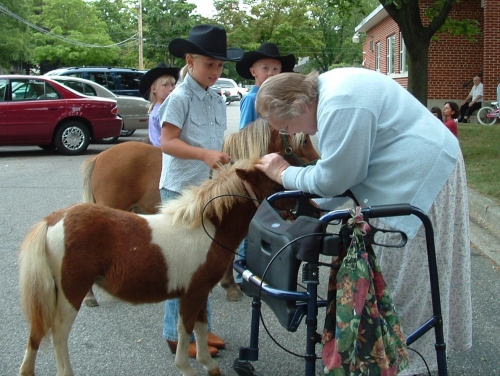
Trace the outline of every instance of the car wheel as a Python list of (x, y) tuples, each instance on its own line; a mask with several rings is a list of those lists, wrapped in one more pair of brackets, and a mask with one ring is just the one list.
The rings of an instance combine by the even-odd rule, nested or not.
[(243, 96), (242, 95), (241, 93), (238, 93), (240, 101), (241, 101)]
[(130, 130), (126, 130), (122, 129), (120, 135), (120, 137), (128, 137), (132, 136), (135, 132), (136, 130), (134, 129)]
[(90, 142), (90, 136), (87, 127), (82, 123), (78, 121), (69, 121), (58, 128), (55, 134), (54, 144), (59, 152), (65, 155), (78, 155), (84, 153), (88, 147)]
[(113, 136), (115, 137), (110, 137), (98, 139), (95, 140), (96, 143), (101, 144), (112, 144), (116, 143), (119, 137), (120, 136)]

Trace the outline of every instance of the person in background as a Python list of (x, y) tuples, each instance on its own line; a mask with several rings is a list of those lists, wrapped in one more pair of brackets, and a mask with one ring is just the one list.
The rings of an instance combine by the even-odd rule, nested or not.
[(254, 85), (248, 94), (240, 101), (240, 121), (239, 128), (240, 130), (250, 123), (256, 120), (258, 116), (255, 109), (255, 99), (259, 88), (267, 78), (283, 72), (292, 72), (295, 65), (295, 57), (293, 54), (281, 55), (277, 46), (274, 43), (266, 42), (261, 45), (257, 51), (252, 51), (246, 52), (241, 60), (236, 63), (236, 72), (243, 78), (255, 81)]
[(443, 121), (445, 126), (457, 137), (458, 137), (458, 127), (457, 123), (455, 119), (457, 119), (459, 115), (459, 108), (457, 103), (455, 102), (445, 102), (443, 109), (443, 113), (444, 117)]
[(475, 76), (473, 79), (473, 87), (464, 101), (462, 101), (460, 109), (460, 116), (458, 119), (458, 123), (467, 123), (469, 118), (474, 112), (482, 107), (483, 91), (483, 85), (479, 76)]
[[(430, 217), (434, 229), (446, 349), (465, 350), (472, 346), (471, 269), (467, 186), (465, 167), (458, 140), (444, 127), (437, 126), (433, 115), (404, 88), (386, 75), (362, 68), (339, 68), (319, 75), (314, 72), (307, 75), (285, 73), (269, 78), (261, 87), (257, 96), (256, 106), (259, 116), (267, 120), (272, 127), (283, 133), (303, 132), (312, 135), (317, 133), (320, 159), (314, 166), (300, 167), (291, 166), (277, 153), (265, 155), (256, 166), (288, 190), (300, 190), (324, 197), (332, 197), (350, 190), (362, 206), (407, 203), (416, 206)], [(375, 251), (406, 335), (410, 334), (432, 317), (431, 297), (427, 259), (425, 230), (420, 220), (414, 216), (379, 218), (372, 223), (378, 228), (393, 229), (406, 233), (408, 240), (405, 246), (392, 251), (380, 246)], [(424, 357), (431, 371), (437, 369), (434, 332), (431, 330), (410, 346)], [(412, 356), (409, 365), (400, 375), (411, 375), (428, 372), (424, 363), (416, 356)], [(380, 244), (394, 244), (394, 234), (381, 234)], [(325, 338), (335, 335), (335, 328), (325, 327)]]
[(174, 89), (179, 76), (180, 68), (169, 67), (164, 63), (161, 62), (156, 65), (158, 66), (145, 73), (140, 82), (139, 89), (140, 93), (145, 99), (149, 99), (151, 104), (148, 111), (149, 115), (148, 128), (148, 134), (150, 143), (156, 147), (160, 147), (161, 131), (160, 121), (158, 113), (160, 106), (163, 102)]
[[(256, 120), (258, 117), (255, 107), (255, 100), (259, 89), (266, 79), (282, 72), (292, 72), (295, 65), (295, 57), (293, 54), (281, 55), (276, 44), (268, 42), (264, 42), (256, 51), (250, 51), (245, 53), (242, 59), (236, 63), (236, 68), (237, 72), (242, 78), (255, 80), (254, 85), (250, 91), (240, 102), (240, 118), (239, 129), (241, 130), (250, 123)], [(237, 259), (246, 259), (247, 241), (246, 237), (239, 247)], [(238, 273), (235, 278), (235, 283), (242, 284), (242, 276)]]
[(442, 122), (443, 118), (442, 112), (440, 108), (436, 106), (435, 106), (431, 108), (430, 112), (440, 120), (441, 120)]
[[(187, 39), (175, 38), (170, 41), (168, 49), (173, 56), (186, 59), (186, 66), (181, 70), (182, 81), (160, 106), (162, 165), (161, 177), (159, 184), (162, 203), (177, 198), (186, 187), (199, 185), (210, 177), (210, 171), (220, 164), (230, 163), (230, 156), (222, 152), (224, 133), (227, 128), (226, 115), (226, 106), (221, 96), (211, 89), (221, 75), (225, 61), (238, 61), (243, 57), (243, 51), (238, 48), (227, 48), (226, 32), (223, 28), (211, 25), (197, 25), (192, 28)], [(166, 300), (163, 333), (172, 354), (176, 351), (178, 339), (177, 329), (180, 305), (179, 299)], [(218, 348), (225, 348), (225, 342), (211, 331), (210, 297), (207, 306), (209, 352), (212, 356), (218, 354)], [(189, 350), (189, 356), (196, 357), (196, 347), (192, 335)]]

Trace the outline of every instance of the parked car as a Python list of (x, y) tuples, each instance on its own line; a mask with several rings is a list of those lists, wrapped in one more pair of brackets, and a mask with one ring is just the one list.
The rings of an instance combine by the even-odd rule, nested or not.
[(227, 106), (228, 105), (232, 102), (232, 101), (230, 97), (230, 91), (226, 89), (223, 89), (219, 87), (212, 86), (211, 88), (217, 92), (224, 100)]
[(136, 129), (148, 129), (148, 111), (150, 103), (143, 98), (128, 96), (119, 96), (113, 93), (101, 85), (95, 82), (81, 78), (70, 76), (50, 76), (50, 78), (85, 95), (95, 97), (95, 96), (109, 98), (116, 100), (118, 108), (118, 114), (123, 120), (121, 135), (127, 137), (132, 135)]
[(66, 68), (61, 68), (47, 72), (45, 76), (72, 76), (87, 79), (95, 82), (103, 86), (117, 95), (124, 95), (141, 97), (139, 90), (139, 83), (146, 71), (141, 71), (136, 69), (126, 68), (104, 67), (70, 67)]
[(97, 141), (101, 139), (110, 138), (115, 140), (119, 137), (122, 126), (122, 119), (117, 116), (118, 111), (116, 100), (96, 97), (92, 98), (83, 95), (54, 81), (47, 77), (39, 76), (9, 75), (0, 75), (0, 145), (4, 146), (13, 145), (37, 145), (43, 149), (56, 149), (61, 153), (67, 155), (76, 155), (84, 153), (91, 140)]
[(240, 89), (234, 80), (226, 78), (219, 78), (213, 86), (214, 87), (219, 87), (223, 89), (228, 90), (230, 93), (229, 97), (230, 97), (231, 102), (233, 101), (237, 101), (241, 100), (242, 96), (243, 95), (240, 95), (239, 89)]

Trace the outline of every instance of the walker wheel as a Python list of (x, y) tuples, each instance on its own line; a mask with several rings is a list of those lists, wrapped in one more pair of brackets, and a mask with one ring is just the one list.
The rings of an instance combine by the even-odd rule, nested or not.
[(233, 364), (233, 368), (237, 374), (239, 376), (264, 376), (264, 375), (256, 371), (255, 370), (253, 366), (250, 362), (241, 360), (240, 359), (236, 359)]

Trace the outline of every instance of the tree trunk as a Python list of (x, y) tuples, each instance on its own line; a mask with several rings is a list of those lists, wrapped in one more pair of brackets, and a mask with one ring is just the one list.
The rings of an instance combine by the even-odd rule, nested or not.
[(427, 106), (428, 90), (428, 59), (429, 43), (421, 40), (421, 43), (415, 45), (412, 51), (408, 50), (408, 56), (409, 60), (408, 65), (408, 91), (414, 95), (424, 106)]

